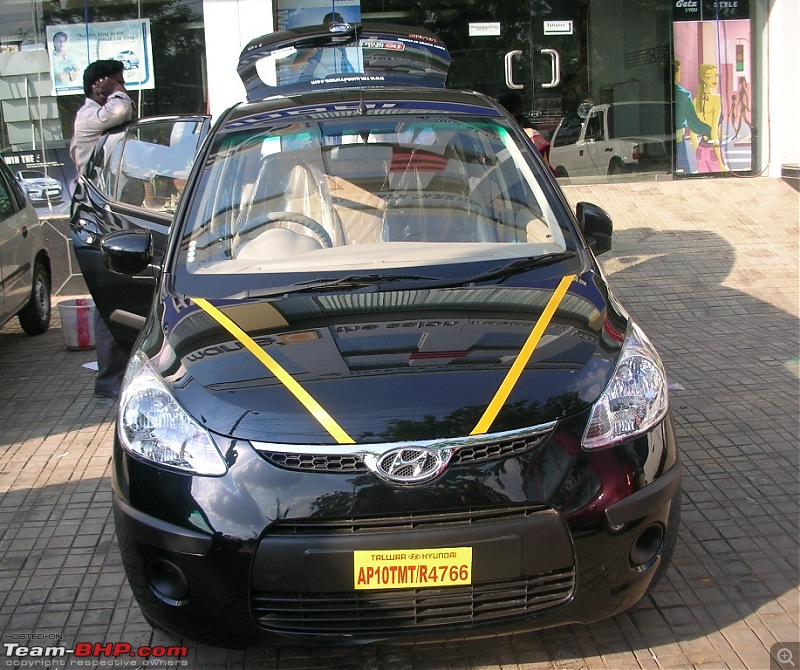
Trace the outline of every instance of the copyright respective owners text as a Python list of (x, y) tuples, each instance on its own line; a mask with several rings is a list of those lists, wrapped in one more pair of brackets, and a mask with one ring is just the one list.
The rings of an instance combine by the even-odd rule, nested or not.
[(777, 642), (770, 647), (770, 670), (800, 670), (800, 642)]
[(122, 641), (80, 641), (66, 645), (61, 634), (53, 633), (42, 634), (32, 633), (6, 633), (2, 642), (2, 659), (0, 659), (0, 668), (180, 668), (188, 666), (187, 656), (188, 650), (186, 646), (136, 645)]

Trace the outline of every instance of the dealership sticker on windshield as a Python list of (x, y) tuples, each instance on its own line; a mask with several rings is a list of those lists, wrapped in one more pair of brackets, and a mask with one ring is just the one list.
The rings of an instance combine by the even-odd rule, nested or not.
[(389, 550), (385, 551), (363, 550), (354, 551), (354, 589), (422, 588), (439, 587), (472, 583), (472, 547), (458, 547), (453, 548)]

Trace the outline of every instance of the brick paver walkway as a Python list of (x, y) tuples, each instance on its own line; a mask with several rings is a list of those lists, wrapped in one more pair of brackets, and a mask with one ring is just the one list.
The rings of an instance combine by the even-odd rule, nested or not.
[[(213, 670), (217, 668), (379, 668), (387, 670), (459, 668), (732, 668), (768, 669), (782, 642), (798, 665), (799, 623), (799, 393), (798, 194), (781, 181), (760, 178), (703, 180), (565, 187), (569, 201), (590, 200), (606, 208), (615, 220), (614, 251), (601, 258), (615, 292), (659, 348), (671, 379), (673, 411), (685, 466), (683, 524), (673, 566), (655, 592), (629, 612), (593, 626), (570, 626), (530, 634), (432, 646), (381, 646), (354, 650), (307, 647), (236, 652), (191, 644), (184, 667)], [(93, 397), (93, 373), (82, 367), (94, 354), (66, 350), (57, 320), (46, 335), (29, 339), (13, 322), (0, 331), (0, 624), (3, 645), (37, 646), (124, 642), (134, 645), (185, 644), (182, 640), (150, 630), (131, 598), (115, 543), (110, 507), (110, 456), (115, 404)], [(59, 659), (10, 658), (4, 646), (0, 648), (2, 667), (165, 667), (165, 660), (103, 659), (103, 665), (60, 664)]]

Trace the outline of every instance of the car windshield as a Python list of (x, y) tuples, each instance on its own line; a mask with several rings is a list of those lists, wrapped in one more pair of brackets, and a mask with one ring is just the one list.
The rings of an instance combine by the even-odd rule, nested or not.
[(557, 254), (575, 245), (562, 229), (547, 197), (540, 168), (525, 155), (529, 150), (501, 119), (469, 116), (381, 116), (376, 114), (337, 119), (290, 122), (252, 128), (239, 119), (232, 129), (218, 133), (194, 190), (179, 242), (176, 272), (179, 281), (189, 281), (195, 290), (203, 284), (206, 295), (213, 295), (221, 276), (235, 276), (243, 287), (286, 283), (286, 274), (329, 272), (357, 273), (387, 271), (441, 276), (429, 269), (463, 263), (512, 260)]
[(39, 171), (25, 170), (20, 172), (19, 174), (22, 179), (43, 179), (46, 177), (44, 173)]

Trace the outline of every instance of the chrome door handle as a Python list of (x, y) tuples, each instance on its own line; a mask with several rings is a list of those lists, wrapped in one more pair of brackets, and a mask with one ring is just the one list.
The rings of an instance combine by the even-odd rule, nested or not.
[(552, 88), (557, 87), (560, 83), (560, 58), (559, 54), (556, 50), (547, 48), (549, 49), (542, 49), (540, 53), (551, 56), (551, 81), (548, 83), (543, 83), (541, 88)]
[(505, 53), (505, 78), (506, 86), (510, 89), (523, 89), (524, 85), (513, 83), (512, 62), (514, 57), (522, 55), (522, 50), (516, 50)]

